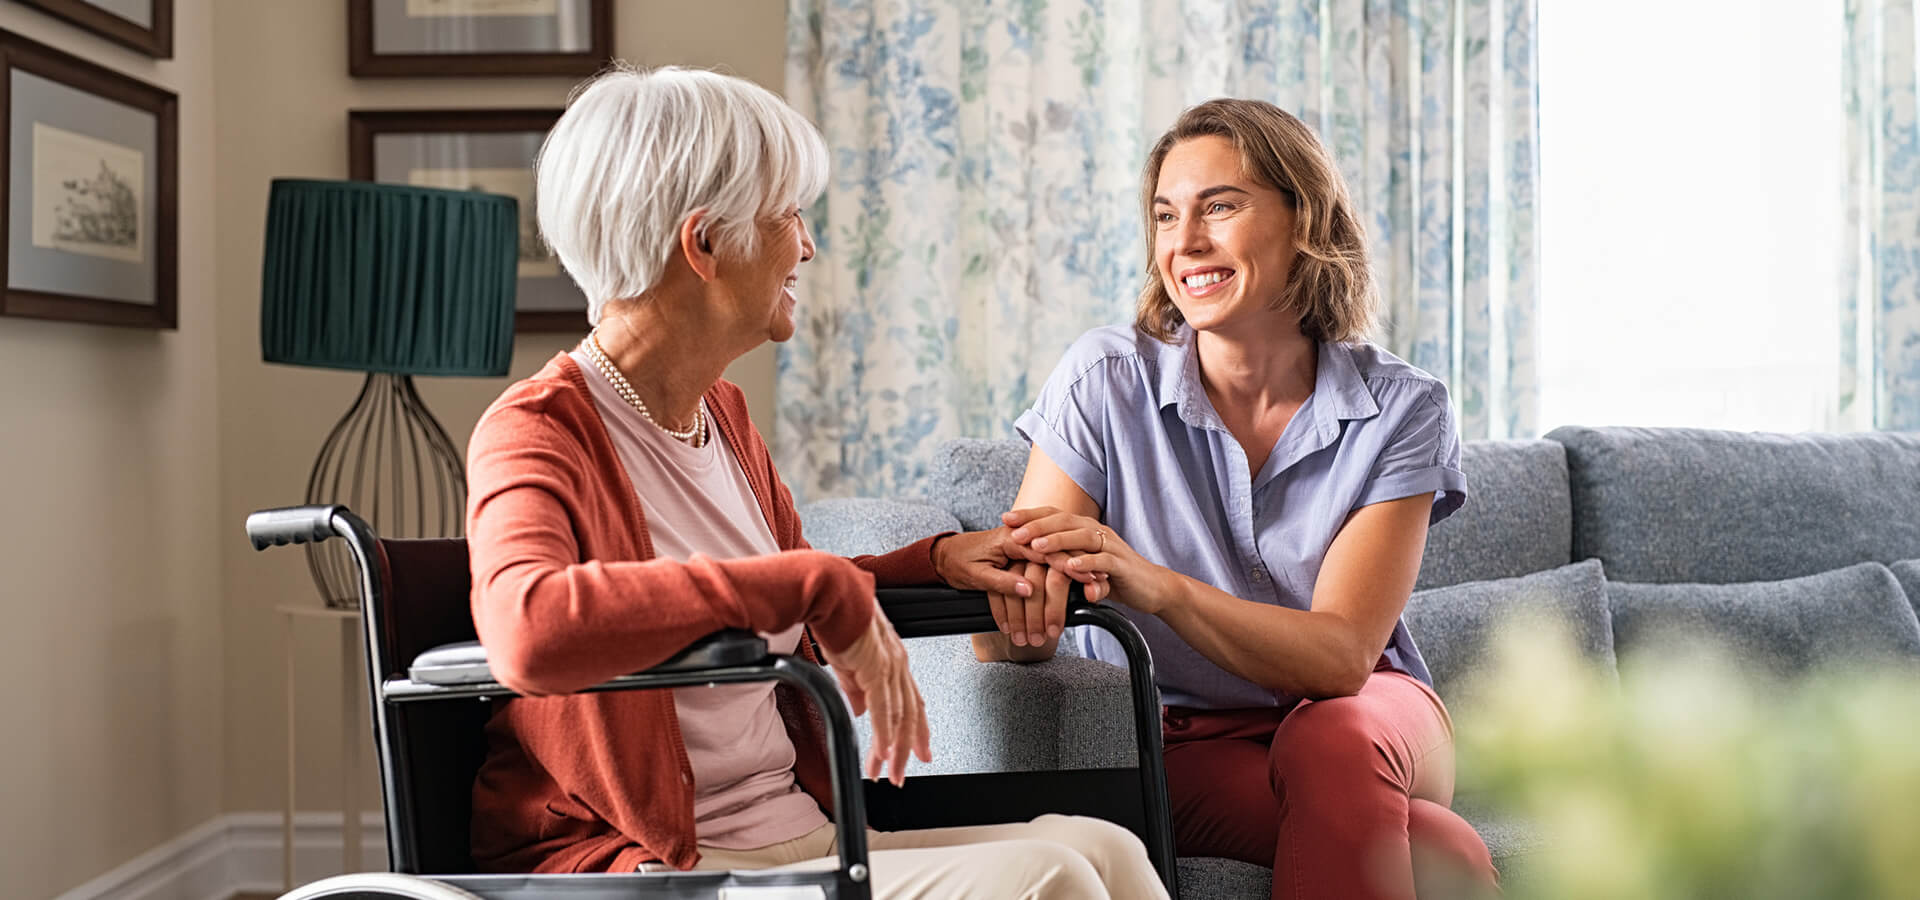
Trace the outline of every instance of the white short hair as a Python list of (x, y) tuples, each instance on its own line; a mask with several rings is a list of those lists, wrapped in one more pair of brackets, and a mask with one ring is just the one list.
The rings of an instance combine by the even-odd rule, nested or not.
[(535, 164), (538, 223), (546, 241), (589, 300), (588, 322), (597, 324), (606, 301), (640, 296), (657, 283), (677, 246), (681, 224), (696, 210), (707, 210), (705, 233), (717, 253), (738, 257), (758, 252), (757, 220), (795, 206), (809, 206), (826, 186), (827, 150), (815, 127), (771, 92), (746, 80), (702, 70), (667, 67), (646, 71), (624, 68), (603, 74), (577, 87), (564, 114), (547, 136)]

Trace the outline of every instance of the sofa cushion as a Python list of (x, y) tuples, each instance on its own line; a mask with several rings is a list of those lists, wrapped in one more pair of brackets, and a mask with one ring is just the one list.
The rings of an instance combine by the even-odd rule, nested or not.
[(844, 556), (886, 553), (933, 534), (962, 530), (958, 521), (946, 510), (928, 503), (864, 498), (841, 498), (817, 501), (798, 507), (804, 538), (817, 549)]
[(1902, 587), (1911, 606), (1920, 612), (1920, 558), (1894, 562), (1888, 566)]
[(1656, 584), (1608, 583), (1616, 645), (1621, 654), (1659, 652), (1668, 645), (1708, 637), (1724, 646), (1736, 664), (1776, 676), (1798, 675), (1821, 665), (1867, 665), (1920, 660), (1920, 623), (1889, 568), (1870, 561), (1815, 575), (1778, 581), (1729, 584)]
[(1530, 616), (1562, 626), (1584, 657), (1610, 674), (1614, 671), (1614, 641), (1608, 603), (1608, 589), (1600, 562), (1591, 560), (1519, 577), (1466, 583), (1414, 592), (1407, 607), (1404, 618), (1434, 678), (1436, 691), (1450, 708), (1462, 705), (1472, 674), (1486, 664), (1489, 643), (1500, 626)]
[[(1126, 670), (1103, 662), (1067, 655), (1034, 664), (978, 663), (967, 635), (913, 638), (905, 641), (909, 663), (922, 693), (931, 734), (932, 762), (913, 762), (909, 775), (929, 775), (1129, 767), (1137, 763), (1130, 684)], [(872, 740), (870, 716), (854, 719), (862, 759)]]
[(1566, 446), (1574, 520), (1572, 553), (1578, 558), (1600, 558), (1611, 581), (1728, 583), (1778, 580), (1825, 572), (1865, 560), (1887, 562), (1920, 556), (1920, 433), (1810, 434), (1784, 435), (1667, 428), (1559, 428), (1547, 435)]
[(1562, 566), (1571, 561), (1572, 522), (1564, 447), (1552, 440), (1523, 441), (1469, 441), (1462, 445), (1461, 467), (1466, 475), (1468, 501), (1459, 511), (1430, 530), (1417, 589), (1512, 577)]
[(937, 448), (927, 482), (926, 494), (950, 510), (967, 530), (982, 530), (1001, 526), (1000, 515), (1011, 508), (1024, 474), (1030, 447), (1022, 440), (955, 439), (944, 443)]
[(1179, 890), (1182, 898), (1210, 898), (1214, 900), (1266, 900), (1272, 896), (1272, 872), (1270, 868), (1233, 859), (1214, 857), (1178, 857), (1177, 864)]

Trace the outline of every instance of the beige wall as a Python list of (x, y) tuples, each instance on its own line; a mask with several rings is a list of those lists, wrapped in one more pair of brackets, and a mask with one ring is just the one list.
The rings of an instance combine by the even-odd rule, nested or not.
[[(280, 626), (272, 607), (281, 602), (318, 603), (299, 553), (288, 548), (255, 555), (240, 538), (240, 522), (249, 509), (299, 502), (313, 457), (326, 430), (348, 405), (361, 378), (353, 373), (263, 365), (258, 353), (258, 289), (262, 228), (269, 179), (278, 176), (345, 177), (347, 109), (561, 105), (572, 79), (349, 79), (345, 61), (345, 17), (337, 0), (218, 0), (217, 47), (219, 169), (215, 185), (220, 251), (214, 262), (218, 321), (220, 496), (225, 606), (225, 809), (278, 809), (284, 776)], [(620, 0), (616, 5), (616, 53), (634, 63), (716, 66), (779, 90), (784, 68), (784, 3), (779, 0)], [(295, 644), (301, 682), (302, 740), (299, 786), (302, 808), (327, 809), (339, 794), (337, 631), (314, 622)], [(478, 415), (510, 379), (427, 379), (418, 382), (429, 405), (462, 447)], [(756, 421), (770, 427), (773, 366), (769, 347), (737, 362), (728, 375), (746, 388)], [(512, 378), (528, 375), (578, 336), (526, 335), (517, 341)], [(374, 801), (371, 774), (362, 780), (365, 803)]]
[[(0, 895), (44, 898), (78, 885), (225, 811), (278, 809), (284, 772), (283, 667), (276, 603), (318, 604), (296, 550), (254, 554), (242, 539), (241, 520), (251, 509), (298, 502), (318, 444), (360, 381), (351, 373), (263, 365), (257, 343), (260, 252), (268, 180), (276, 176), (345, 177), (347, 109), (561, 104), (571, 79), (351, 80), (345, 74), (345, 17), (339, 0), (176, 0), (176, 59), (157, 63), (20, 6), (0, 2), (0, 26), (171, 89), (181, 96), (180, 328), (166, 333), (0, 317), (0, 498), (0, 592), (8, 619), (0, 629), (0, 683), (12, 685), (13, 726), (0, 731)], [(776, 88), (782, 78), (784, 5), (780, 0), (618, 0), (616, 51), (634, 63), (717, 66)], [(338, 798), (337, 631), (309, 622), (294, 649), (302, 680), (302, 807), (326, 810)], [(422, 394), (462, 447), (476, 417), (508, 379), (421, 379)], [(772, 356), (765, 347), (732, 367), (761, 423), (771, 422)], [(519, 378), (572, 341), (559, 335), (521, 337), (512, 369)], [(363, 803), (375, 801), (370, 773), (361, 786)]]
[(212, 23), (204, 1), (179, 4), (174, 60), (157, 62), (13, 3), (0, 4), (0, 26), (179, 93), (180, 155), (179, 330), (162, 332), (0, 317), (0, 536), (0, 589), (5, 619), (0, 626), (0, 684), (9, 685), (9, 724), (0, 734), (0, 891), (9, 897), (47, 897), (74, 886), (216, 815), (221, 807), (223, 759), (223, 547), (233, 537), (220, 512), (214, 241), (214, 113)]

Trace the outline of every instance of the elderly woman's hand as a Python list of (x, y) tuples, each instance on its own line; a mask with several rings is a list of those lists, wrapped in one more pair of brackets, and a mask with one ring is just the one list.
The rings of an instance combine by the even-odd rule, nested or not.
[(998, 595), (1029, 596), (1033, 590), (1032, 584), (1021, 576), (1019, 569), (1009, 570), (1010, 560), (1006, 552), (1006, 540), (1010, 530), (1006, 526), (989, 530), (954, 534), (937, 539), (932, 548), (933, 563), (937, 574), (949, 586), (964, 590), (978, 590)]
[[(1024, 595), (989, 594), (990, 611), (1000, 630), (1015, 648), (1033, 648), (1033, 652), (1009, 651), (1009, 657), (1017, 661), (1027, 661), (1046, 658), (1052, 654), (1054, 645), (1050, 642), (1058, 638), (1063, 631), (1070, 581), (1066, 570), (1053, 568), (1041, 561), (1015, 560), (1014, 569), (1024, 573), (1026, 581), (1038, 587), (1037, 591)], [(1089, 601), (1097, 602), (1100, 598), (1090, 576), (1086, 589)]]
[(851, 644), (837, 652), (827, 652), (828, 661), (847, 696), (856, 717), (871, 710), (871, 724), (874, 738), (865, 763), (866, 778), (879, 778), (891, 763), (892, 774), (889, 779), (896, 787), (903, 785), (908, 754), (916, 755), (923, 762), (931, 762), (930, 733), (921, 696), (909, 669), (907, 655), (900, 638), (877, 605), (866, 630)]

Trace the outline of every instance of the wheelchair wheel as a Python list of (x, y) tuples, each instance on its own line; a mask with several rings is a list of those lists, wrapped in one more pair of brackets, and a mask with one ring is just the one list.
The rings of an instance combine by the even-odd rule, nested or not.
[(476, 895), (440, 882), (409, 875), (386, 873), (360, 873), (332, 877), (297, 888), (281, 896), (278, 900), (481, 900)]

